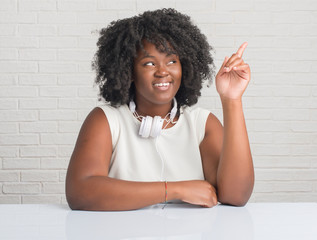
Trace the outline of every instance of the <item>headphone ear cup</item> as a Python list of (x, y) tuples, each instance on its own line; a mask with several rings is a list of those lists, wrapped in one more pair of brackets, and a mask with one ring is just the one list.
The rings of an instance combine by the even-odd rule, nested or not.
[(139, 136), (140, 134), (143, 138), (147, 138), (151, 135), (150, 134), (151, 131), (153, 118), (151, 116), (147, 116), (143, 118), (141, 124), (139, 132)]
[(150, 134), (151, 137), (155, 138), (155, 137), (159, 136), (163, 126), (164, 120), (165, 119), (163, 119), (159, 116), (155, 116), (153, 120), (152, 126)]

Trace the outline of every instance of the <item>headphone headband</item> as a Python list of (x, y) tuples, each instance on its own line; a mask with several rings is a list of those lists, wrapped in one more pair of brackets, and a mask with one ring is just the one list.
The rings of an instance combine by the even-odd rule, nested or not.
[[(163, 125), (164, 120), (160, 116), (156, 116), (153, 118), (149, 116), (145, 116), (147, 117), (142, 117), (142, 120), (141, 125), (139, 131), (139, 135), (140, 135), (144, 138), (151, 136), (151, 137), (155, 137), (159, 136), (160, 133)], [(173, 123), (173, 121), (177, 113), (177, 102), (175, 96), (173, 99), (173, 107), (171, 110), (170, 115), (170, 119)], [(136, 105), (135, 103), (132, 99), (129, 104), (129, 108), (132, 113), (136, 113)]]

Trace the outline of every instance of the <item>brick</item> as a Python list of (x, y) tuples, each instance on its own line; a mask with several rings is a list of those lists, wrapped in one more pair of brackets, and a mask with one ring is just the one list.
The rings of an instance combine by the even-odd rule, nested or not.
[(94, 49), (92, 50), (59, 50), (58, 53), (58, 60), (65, 61), (74, 61), (75, 58), (76, 60), (77, 61), (86, 61), (90, 63), (93, 58), (94, 54), (95, 54), (95, 50)]
[(40, 161), (41, 160), (32, 158), (28, 159), (26, 158), (22, 159), (18, 159), (6, 158), (8, 159), (3, 159), (3, 169), (14, 169), (18, 170), (23, 169), (39, 169), (40, 165)]
[(275, 109), (277, 110), (273, 110), (272, 119), (275, 120), (279, 120), (277, 121), (284, 120), (288, 121), (292, 120), (296, 121), (303, 120), (309, 120), (309, 110), (305, 109)]
[(37, 111), (29, 110), (7, 110), (5, 111), (0, 111), (1, 121), (15, 122), (18, 121), (34, 121), (38, 119), (38, 113)]
[(292, 148), (292, 155), (295, 156), (316, 156), (317, 154), (317, 145), (293, 145)]
[(22, 196), (22, 203), (25, 204), (60, 204), (61, 202), (61, 196), (49, 195), (33, 195), (29, 196)]
[[(198, 11), (196, 12), (191, 11), (190, 16), (192, 20), (195, 24), (199, 25), (198, 26), (204, 34), (208, 34), (208, 29), (206, 29), (204, 30), (203, 24), (209, 24), (209, 28), (212, 29), (215, 24), (229, 24), (234, 22), (234, 19), (232, 14), (223, 12), (224, 13), (215, 13), (211, 14), (209, 13), (211, 12), (206, 9), (205, 8), (203, 12)], [(200, 6), (195, 4), (195, 6), (200, 7), (202, 6)]]
[(281, 24), (279, 23), (286, 24), (301, 24), (310, 23), (310, 16), (305, 12), (292, 12), (282, 13), (278, 12), (280, 13), (273, 13), (273, 19), (272, 23), (275, 24)]
[(39, 170), (35, 171), (31, 170), (26, 171), (26, 170), (21, 172), (21, 181), (24, 182), (39, 182), (37, 181), (44, 182), (54, 182), (58, 181), (58, 176), (59, 176), (57, 171), (47, 170)]
[(229, 37), (236, 36), (247, 36), (251, 35), (252, 30), (252, 26), (247, 24), (217, 24), (216, 27), (216, 33), (215, 31), (216, 36), (231, 36)]
[(39, 43), (38, 39), (35, 37), (17, 37), (15, 36), (11, 37), (4, 36), (6, 37), (0, 36), (0, 46), (3, 48), (21, 48), (25, 47), (34, 48), (38, 47)]
[(249, 133), (250, 144), (251, 143), (257, 144), (264, 143), (272, 143), (273, 141), (273, 135), (272, 133), (256, 132), (251, 132), (253, 133)]
[(59, 75), (58, 78), (58, 84), (61, 85), (65, 85), (70, 86), (68, 85), (83, 86), (92, 86), (92, 83), (93, 85), (95, 75), (93, 74), (88, 74), (82, 73), (84, 74), (69, 74)]
[(40, 120), (51, 120), (49, 121), (56, 120), (77, 120), (77, 114), (75, 111), (63, 110), (41, 110), (40, 113)]
[(258, 0), (254, 3), (253, 7), (255, 11), (272, 11), (273, 8), (276, 13), (276, 11), (281, 12), (291, 11), (292, 9), (293, 1), (291, 5), (289, 0), (281, 0), (277, 1), (271, 0), (262, 0), (258, 1)]
[(100, 25), (100, 28), (97, 27), (97, 26), (90, 24), (83, 24), (79, 25), (71, 24), (63, 25), (59, 26), (59, 34), (62, 36), (84, 36), (84, 37), (88, 36), (94, 31), (99, 29), (103, 27), (104, 27), (104, 25)]
[(39, 65), (39, 72), (44, 73), (74, 73), (78, 72), (78, 68), (76, 64), (72, 63), (53, 62), (40, 62)]
[(264, 109), (245, 109), (245, 118), (251, 120), (251, 119), (254, 120), (254, 119), (261, 120), (267, 119), (268, 120), (272, 119), (273, 114), (272, 110)]
[(289, 87), (287, 86), (283, 86), (282, 88), (279, 86), (278, 86), (274, 88), (273, 89), (274, 96), (283, 97), (306, 97), (310, 96), (311, 92), (311, 87), (293, 86)]
[(96, 88), (90, 87), (78, 87), (78, 97), (87, 97), (96, 98), (96, 97), (98, 94), (99, 90), (95, 87)]
[(268, 24), (256, 24), (252, 29), (252, 34), (255, 36), (266, 36), (264, 37), (271, 36), (278, 37), (290, 35), (292, 31), (292, 30), (291, 26), (284, 24), (274, 24), (276, 25)]
[(65, 48), (73, 48), (77, 46), (77, 41), (76, 37), (68, 37), (61, 36), (57, 37), (42, 37), (40, 38), (40, 42), (39, 44), (41, 48)]
[(0, 32), (1, 30), (0, 35), (3, 36), (11, 36), (15, 35), (16, 29), (15, 25), (13, 24), (1, 24), (0, 27)]
[[(137, 6), (147, 7), (149, 6), (143, 6), (146, 4), (150, 5), (150, 3), (154, 3), (151, 1), (143, 2), (145, 1), (140, 2), (139, 0), (130, 1), (132, 0), (121, 0), (113, 1), (101, 0), (97, 0), (97, 9), (106, 10), (135, 10)], [(164, 4), (169, 3), (165, 0), (161, 2), (163, 3), (161, 4), (166, 3)], [(157, 6), (154, 7), (157, 8)], [(172, 2), (174, 1), (169, 1)]]
[(52, 121), (46, 122), (39, 121), (35, 122), (24, 122), (20, 123), (20, 132), (23, 133), (44, 133), (53, 132), (57, 132), (57, 122), (50, 122)]
[(1, 170), (0, 171), (0, 182), (18, 182), (20, 178), (19, 176), (19, 172), (15, 171)]
[(317, 32), (316, 31), (312, 31), (312, 29), (316, 29), (317, 28), (317, 24), (293, 24), (292, 27), (291, 31), (291, 35), (296, 36), (302, 37), (303, 36), (317, 36)]
[(262, 145), (256, 144), (251, 144), (252, 153), (256, 156), (264, 156), (262, 155), (271, 156), (284, 156), (291, 155), (291, 146), (285, 145), (281, 145), (265, 144), (260, 144)]
[(35, 98), (37, 99), (20, 99), (19, 102), (19, 108), (22, 109), (56, 109), (57, 107), (57, 99)]
[(313, 0), (305, 0), (301, 1), (293, 1), (291, 5), (292, 9), (296, 11), (308, 10), (309, 11), (317, 10), (317, 3)]
[(52, 25), (42, 25), (36, 24), (38, 25), (30, 24), (24, 24), (22, 25), (18, 25), (18, 31), (19, 35), (30, 36), (52, 36), (57, 35), (57, 27)]
[(0, 146), (0, 156), (3, 157), (17, 157), (18, 155), (18, 147), (7, 147), (9, 146), (4, 147)]
[[(0, 109), (5, 110), (9, 110), (16, 109), (18, 108), (18, 104), (17, 100), (13, 99), (0, 99)], [(1, 94), (1, 89), (0, 92)]]
[(73, 87), (57, 86), (53, 86), (55, 87), (49, 86), (51, 87), (40, 87), (40, 96), (47, 97), (75, 97), (77, 94), (77, 89)]
[(78, 42), (78, 47), (81, 48), (88, 48), (90, 49), (95, 47), (98, 40), (98, 35), (94, 36), (84, 37), (79, 37), (77, 38)]
[(66, 170), (63, 170), (59, 171), (59, 181), (61, 182), (65, 182), (66, 178), (67, 171)]
[(9, 12), (11, 13), (5, 12), (0, 14), (0, 22), (3, 24), (14, 23), (19, 24), (23, 23), (24, 24), (33, 23), (33, 24), (37, 23), (37, 17), (36, 13), (15, 13)]
[(227, 0), (223, 1), (217, 1), (216, 4), (216, 11), (223, 11), (227, 12), (234, 11), (247, 11), (252, 10), (253, 3), (252, 0), (243, 0), (238, 2)]
[(44, 183), (43, 186), (43, 193), (46, 194), (65, 194), (65, 183)]
[(61, 158), (42, 158), (41, 161), (41, 169), (66, 169), (68, 167), (69, 159), (70, 158), (65, 159)]
[(1, 77), (0, 86), (6, 86), (6, 85), (8, 86), (17, 85), (17, 80), (18, 78), (16, 74), (1, 74)]
[(59, 132), (66, 133), (64, 132), (73, 133), (78, 133), (81, 127), (82, 123), (82, 121), (59, 121), (58, 126), (58, 132)]
[(61, 11), (69, 11), (69, 9), (73, 9), (71, 10), (77, 12), (85, 11), (83, 12), (90, 11), (95, 11), (96, 9), (96, 5), (95, 1), (84, 1), (81, 0), (77, 1), (60, 1), (58, 5), (58, 10)]
[(17, 60), (18, 58), (18, 53), (17, 49), (0, 49), (0, 60)]
[(244, 12), (237, 12), (235, 13), (234, 14), (234, 22), (240, 24), (250, 24), (248, 23), (257, 24), (267, 24), (271, 23), (272, 17), (272, 13), (268, 12), (262, 13), (264, 12), (251, 12), (247, 14)]
[(91, 67), (91, 62), (89, 61), (80, 61), (82, 62), (78, 62), (78, 68), (79, 68), (78, 72), (83, 73), (93, 73), (92, 66)]
[(96, 100), (95, 99), (91, 99), (87, 98), (89, 99), (71, 99), (73, 100), (65, 99), (59, 99), (59, 101), (58, 105), (59, 109), (89, 109), (93, 108), (96, 104)]
[(313, 132), (317, 132), (317, 122), (310, 122), (294, 121), (293, 123), (292, 121), (291, 127), (292, 131), (299, 132), (305, 132), (309, 133)]
[(50, 60), (55, 60), (56, 58), (56, 54), (55, 50), (51, 50), (35, 49), (20, 49), (19, 52), (19, 59), (22, 60), (45, 60), (43, 61)]
[(23, 12), (26, 11), (52, 11), (57, 9), (56, 2), (55, 0), (19, 0), (19, 10)]
[(7, 87), (2, 87), (0, 90), (0, 96), (9, 98), (12, 97), (34, 97), (38, 96), (37, 89), (37, 87), (13, 87), (9, 86)]
[(46, 145), (44, 144), (55, 145), (66, 145), (73, 144), (76, 142), (77, 134), (66, 134), (68, 133), (58, 134), (53, 133), (51, 134), (41, 134), (41, 144)]
[(38, 135), (33, 134), (25, 135), (20, 135), (22, 134), (17, 135), (5, 134), (6, 135), (2, 135), (0, 139), (0, 145), (22, 145), (37, 144), (39, 143), (39, 139)]
[(2, 0), (0, 6), (0, 11), (3, 12), (13, 12), (17, 10), (17, 0)]
[(310, 168), (311, 166), (311, 157), (293, 156), (257, 156), (254, 160), (254, 164), (257, 169), (260, 168), (271, 168), (269, 169), (278, 168), (284, 169), (287, 168), (295, 168), (293, 169), (300, 168)]
[(274, 48), (283, 49), (298, 49), (309, 48), (311, 45), (311, 40), (310, 38), (300, 37), (293, 38), (282, 36), (280, 37), (275, 37), (272, 40)]
[(0, 123), (0, 132), (1, 134), (16, 133), (18, 132), (18, 127), (17, 123)]
[(74, 149), (74, 146), (59, 146), (58, 151), (58, 157), (68, 157), (68, 159), (71, 155)]
[(0, 204), (20, 204), (21, 202), (21, 198), (20, 196), (6, 195), (0, 195)]
[(77, 15), (77, 22), (80, 24), (88, 24), (99, 23), (103, 23), (105, 27), (111, 22), (116, 19), (117, 19), (117, 14), (116, 12), (112, 12), (108, 11), (106, 12), (78, 12)]
[(35, 146), (30, 146), (26, 147), (22, 146), (24, 147), (20, 147), (20, 156), (23, 157), (49, 157), (56, 156), (57, 152), (55, 147), (51, 147)]
[[(43, 12), (38, 14), (38, 22), (41, 24), (75, 24), (77, 21), (77, 17), (75, 13), (71, 13), (69, 12), (65, 13), (59, 12)], [(73, 8), (72, 10), (74, 11)]]
[(35, 73), (37, 74), (20, 74), (19, 77), (19, 85), (40, 85), (56, 85), (57, 79), (58, 78), (54, 75), (46, 74), (41, 74)]
[(40, 184), (30, 184), (21, 183), (17, 184), (4, 184), (3, 188), (3, 192), (6, 194), (16, 194), (20, 193), (25, 194), (34, 194), (39, 193), (41, 192), (41, 188)]
[(308, 144), (311, 142), (311, 134), (305, 133), (295, 133), (291, 132), (293, 133), (274, 133), (274, 140), (273, 142), (277, 144), (295, 144), (299, 145)]
[(18, 62), (10, 61), (6, 61), (4, 62), (0, 62), (0, 73), (23, 73), (36, 72), (38, 71), (38, 67), (37, 63), (33, 62)]
[(312, 183), (310, 182), (285, 182), (279, 181), (277, 182), (267, 181), (256, 182), (254, 191), (257, 192), (272, 192), (270, 193), (279, 192), (297, 192), (295, 193), (302, 192), (308, 192), (312, 191)]

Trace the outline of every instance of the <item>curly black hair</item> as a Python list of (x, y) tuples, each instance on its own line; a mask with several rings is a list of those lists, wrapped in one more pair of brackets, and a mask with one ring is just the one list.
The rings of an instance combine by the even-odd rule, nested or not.
[(100, 95), (99, 101), (102, 97), (113, 106), (119, 106), (127, 103), (133, 98), (135, 90), (132, 80), (134, 59), (137, 55), (138, 50), (143, 48), (142, 40), (146, 40), (156, 46), (159, 51), (164, 52), (175, 51), (180, 60), (182, 67), (182, 78), (180, 87), (176, 95), (178, 106), (190, 106), (197, 103), (203, 81), (207, 79), (211, 79), (214, 75), (214, 61), (210, 52), (213, 48), (208, 44), (207, 39), (201, 32), (198, 27), (193, 24), (189, 16), (180, 13), (173, 9), (162, 9), (153, 11), (147, 11), (137, 16), (116, 21), (111, 22), (108, 27), (101, 29), (100, 33), (100, 37), (97, 43), (98, 48), (91, 65), (96, 72), (95, 84), (99, 85)]

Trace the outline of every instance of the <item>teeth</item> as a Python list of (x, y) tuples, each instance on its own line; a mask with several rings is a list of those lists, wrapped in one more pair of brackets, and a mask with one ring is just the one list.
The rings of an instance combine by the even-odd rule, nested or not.
[(156, 83), (158, 84), (154, 84), (154, 86), (162, 87), (163, 86), (169, 86), (170, 83)]

